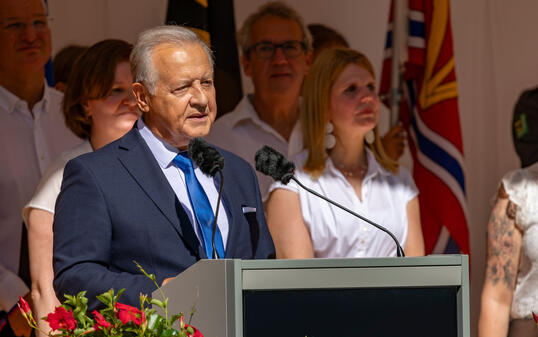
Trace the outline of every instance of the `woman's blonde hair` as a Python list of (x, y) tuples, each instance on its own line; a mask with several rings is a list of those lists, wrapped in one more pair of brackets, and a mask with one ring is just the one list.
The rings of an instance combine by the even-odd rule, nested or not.
[[(348, 65), (355, 64), (365, 69), (375, 78), (374, 70), (371, 63), (365, 55), (355, 50), (344, 48), (324, 50), (315, 61), (304, 81), (302, 93), (302, 100), (300, 118), (303, 131), (303, 143), (308, 152), (308, 157), (303, 169), (314, 177), (319, 177), (323, 171), (327, 155), (325, 144), (325, 128), (329, 119), (328, 115), (330, 107), (331, 90), (337, 79)], [(398, 171), (398, 163), (387, 156), (384, 150), (379, 135), (377, 126), (373, 129), (375, 136), (374, 144), (365, 143), (373, 152), (377, 161), (384, 168), (394, 173)]]

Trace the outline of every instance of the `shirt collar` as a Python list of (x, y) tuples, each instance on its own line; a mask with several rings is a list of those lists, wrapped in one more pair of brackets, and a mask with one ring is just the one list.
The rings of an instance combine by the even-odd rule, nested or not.
[(261, 125), (264, 123), (259, 117), (255, 109), (253, 103), (252, 105), (253, 94), (250, 94), (243, 97), (236, 108), (233, 110), (237, 111), (231, 115), (230, 123), (232, 128), (236, 126), (241, 121), (250, 119), (256, 124)]
[[(28, 110), (28, 106), (27, 102), (21, 99), (17, 96), (5, 88), (0, 85), (0, 108), (4, 109), (10, 114), (14, 112), (17, 107), (23, 106)], [(36, 111), (40, 110), (47, 111), (48, 105), (50, 101), (50, 91), (52, 90), (45, 82), (43, 95), (40, 101), (36, 103), (33, 109)]]
[(162, 169), (167, 168), (174, 163), (171, 163), (178, 153), (178, 149), (172, 146), (165, 141), (156, 136), (145, 124), (142, 117), (140, 117), (137, 122), (137, 126), (142, 137), (146, 142), (151, 151)]
[[(301, 123), (299, 119), (296, 121), (288, 142), (285, 141), (283, 137), (268, 124), (260, 119), (252, 103), (253, 97), (253, 93), (243, 97), (243, 98), (234, 110), (234, 112), (230, 114), (230, 128), (233, 128), (242, 121), (249, 120), (256, 125), (274, 135), (274, 136), (288, 144), (288, 156), (290, 157), (299, 153), (303, 148)], [(301, 98), (299, 98), (299, 106), (301, 103)]]

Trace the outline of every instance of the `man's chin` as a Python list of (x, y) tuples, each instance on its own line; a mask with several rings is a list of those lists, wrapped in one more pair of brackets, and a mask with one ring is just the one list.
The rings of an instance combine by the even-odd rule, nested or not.
[(189, 138), (206, 137), (209, 133), (211, 124), (209, 123), (206, 125), (200, 126), (187, 128), (184, 132)]

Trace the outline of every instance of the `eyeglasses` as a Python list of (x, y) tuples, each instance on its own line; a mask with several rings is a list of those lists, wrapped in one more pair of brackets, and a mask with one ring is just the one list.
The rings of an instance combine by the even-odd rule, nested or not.
[(46, 32), (49, 28), (49, 24), (52, 19), (44, 17), (40, 18), (28, 20), (25, 21), (21, 19), (10, 19), (6, 21), (0, 22), (1, 27), (2, 29), (12, 33), (19, 34), (23, 33), (30, 24), (36, 32)]
[(260, 58), (269, 59), (273, 57), (277, 49), (280, 48), (286, 57), (293, 58), (299, 56), (302, 52), (306, 50), (306, 46), (305, 42), (292, 40), (293, 41), (286, 41), (282, 43), (278, 44), (273, 43), (264, 41), (253, 45), (247, 49), (247, 53), (250, 53), (250, 51), (254, 51), (255, 55)]

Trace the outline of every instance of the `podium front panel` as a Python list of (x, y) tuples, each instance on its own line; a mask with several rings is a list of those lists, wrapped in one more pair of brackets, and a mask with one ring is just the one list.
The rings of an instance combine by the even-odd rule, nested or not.
[(208, 337), (307, 336), (311, 337), (332, 335), (359, 336), (451, 336), (470, 337), (469, 310), (468, 257), (464, 255), (440, 255), (414, 258), (317, 259), (293, 260), (201, 260), (182, 273), (163, 288), (170, 301), (169, 313), (181, 311), (188, 314), (195, 302), (196, 308), (192, 323)]

